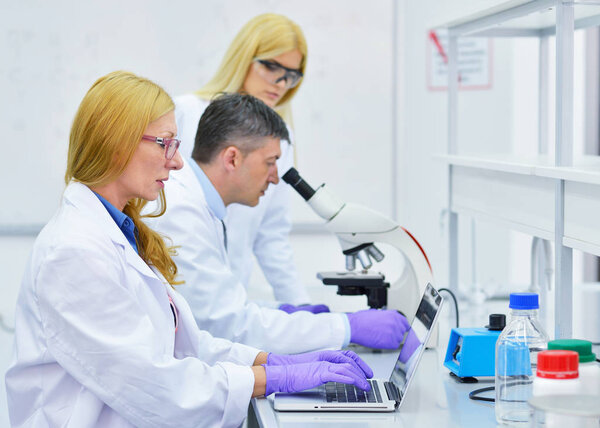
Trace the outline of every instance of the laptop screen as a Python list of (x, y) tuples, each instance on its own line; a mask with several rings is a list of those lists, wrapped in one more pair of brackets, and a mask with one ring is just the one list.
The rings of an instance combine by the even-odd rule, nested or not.
[(425, 345), (436, 316), (440, 308), (442, 302), (442, 298), (432, 286), (428, 284), (420, 303), (410, 328), (405, 335), (404, 341), (400, 348), (399, 356), (389, 380), (395, 385), (400, 393), (400, 397), (403, 397), (410, 380), (413, 375), (418, 362), (421, 351)]

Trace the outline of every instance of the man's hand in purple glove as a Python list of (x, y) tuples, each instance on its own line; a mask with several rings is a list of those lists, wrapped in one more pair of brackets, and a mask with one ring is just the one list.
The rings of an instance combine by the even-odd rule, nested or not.
[(398, 312), (393, 310), (382, 310), (370, 309), (347, 314), (350, 326), (351, 334), (351, 342), (357, 344), (373, 348), (388, 349), (397, 349), (402, 342), (405, 332), (411, 327), (406, 318)]
[(329, 307), (323, 304), (311, 305), (301, 305), (297, 306), (290, 304), (285, 304), (279, 305), (279, 309), (287, 313), (293, 313), (299, 311), (305, 311), (310, 312), (315, 314), (327, 312), (330, 312)]
[(264, 365), (266, 376), (266, 388), (265, 397), (274, 392), (297, 392), (316, 387), (328, 382), (340, 382), (354, 385), (364, 390), (370, 390), (370, 386), (366, 380), (364, 374), (361, 370), (357, 370), (353, 365), (346, 363), (338, 364), (325, 361), (314, 362), (280, 366), (276, 365)]
[(281, 355), (269, 353), (267, 359), (267, 366), (299, 364), (304, 363), (322, 361), (326, 361), (339, 364), (344, 363), (350, 364), (356, 369), (361, 371), (368, 378), (372, 377), (373, 373), (369, 366), (355, 353), (349, 350), (341, 351), (326, 350), (292, 355)]

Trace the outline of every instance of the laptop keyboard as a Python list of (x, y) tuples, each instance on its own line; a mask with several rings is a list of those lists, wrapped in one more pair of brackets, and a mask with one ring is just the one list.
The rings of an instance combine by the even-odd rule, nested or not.
[(330, 382), (325, 385), (326, 396), (327, 402), (350, 403), (383, 403), (382, 398), (378, 388), (376, 386), (375, 381), (367, 380), (371, 386), (371, 391), (365, 391), (352, 385), (335, 382)]

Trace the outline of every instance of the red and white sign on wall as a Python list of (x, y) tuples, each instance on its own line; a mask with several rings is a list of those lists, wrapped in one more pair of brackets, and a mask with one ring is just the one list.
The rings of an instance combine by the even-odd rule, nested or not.
[[(492, 88), (492, 41), (488, 38), (478, 38), (464, 37), (458, 39), (458, 62), (459, 90), (483, 90)], [(428, 32), (427, 51), (427, 79), (428, 89), (432, 91), (447, 90), (448, 82), (448, 38), (445, 30), (433, 30)]]

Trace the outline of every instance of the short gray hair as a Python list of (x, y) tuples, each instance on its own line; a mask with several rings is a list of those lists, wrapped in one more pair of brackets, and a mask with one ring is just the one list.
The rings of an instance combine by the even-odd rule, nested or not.
[(218, 153), (226, 147), (232, 145), (237, 147), (245, 154), (262, 147), (265, 142), (264, 137), (270, 137), (289, 141), (289, 134), (285, 123), (279, 115), (262, 101), (250, 95), (236, 93), (220, 95), (211, 102), (202, 115), (199, 122), (192, 154), (192, 159), (205, 164), (210, 163)]

